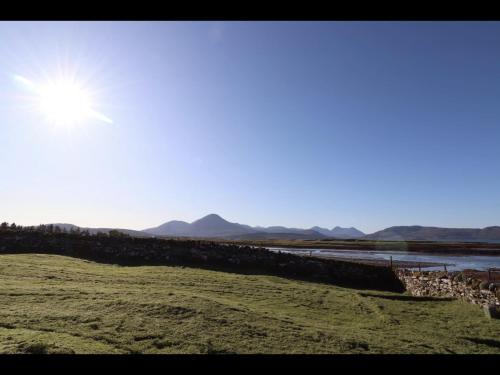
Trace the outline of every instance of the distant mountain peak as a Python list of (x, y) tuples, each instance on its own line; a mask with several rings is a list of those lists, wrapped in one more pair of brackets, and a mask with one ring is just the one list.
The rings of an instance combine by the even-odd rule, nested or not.
[(215, 213), (211, 213), (209, 214), (208, 214), (204, 217), (209, 217), (222, 218), (221, 216)]
[(197, 221), (206, 219), (213, 220), (220, 220), (227, 221), (220, 216), (220, 215), (213, 213), (211, 213), (197, 220)]
[(203, 223), (211, 224), (216, 225), (221, 225), (232, 224), (217, 214), (212, 213), (205, 216), (197, 220), (192, 222), (191, 225), (199, 225)]
[(354, 227), (350, 227), (344, 228), (339, 226), (335, 226), (331, 231), (332, 235), (337, 237), (352, 238), (358, 238), (364, 236), (365, 234)]

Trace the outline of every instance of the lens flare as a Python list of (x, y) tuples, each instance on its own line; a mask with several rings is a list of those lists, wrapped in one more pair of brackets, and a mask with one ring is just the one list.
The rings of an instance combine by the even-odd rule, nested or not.
[(71, 127), (84, 121), (92, 118), (101, 121), (112, 123), (111, 119), (94, 109), (93, 99), (90, 91), (73, 79), (61, 78), (55, 80), (51, 80), (43, 84), (36, 83), (20, 75), (14, 75), (15, 80), (20, 83), (31, 92), (31, 98), (34, 102), (34, 106), (41, 114), (45, 116), (46, 120), (52, 124), (64, 127)]

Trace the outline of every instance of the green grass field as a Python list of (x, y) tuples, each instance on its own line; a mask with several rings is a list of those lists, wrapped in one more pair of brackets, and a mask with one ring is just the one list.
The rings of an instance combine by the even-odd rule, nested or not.
[(0, 255), (0, 353), (500, 353), (500, 320), (488, 320), (479, 307), (457, 301), (442, 299), (418, 298), (403, 294), (358, 290), (268, 276), (255, 276), (167, 266), (125, 267), (100, 264), (56, 255)]

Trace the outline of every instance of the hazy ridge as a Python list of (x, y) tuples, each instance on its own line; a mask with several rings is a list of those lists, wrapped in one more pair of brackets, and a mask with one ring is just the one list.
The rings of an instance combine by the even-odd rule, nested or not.
[(136, 230), (117, 228), (100, 228), (78, 227), (72, 224), (52, 224), (68, 231), (72, 229), (88, 230), (92, 234), (100, 232), (107, 233), (113, 229), (132, 236), (141, 237), (151, 237), (155, 236), (180, 237), (221, 238), (239, 240), (295, 239), (307, 239), (307, 240), (332, 238), (343, 239), (354, 239), (384, 241), (438, 241), (461, 242), (485, 242), (496, 243), (500, 242), (500, 226), (494, 226), (483, 228), (450, 228), (423, 226), (394, 226), (369, 234), (365, 234), (354, 227), (344, 228), (337, 226), (331, 229), (314, 226), (310, 229), (288, 228), (283, 226), (255, 227), (238, 223), (229, 222), (216, 214), (210, 214), (191, 223), (177, 220), (169, 221), (156, 227), (140, 230)]

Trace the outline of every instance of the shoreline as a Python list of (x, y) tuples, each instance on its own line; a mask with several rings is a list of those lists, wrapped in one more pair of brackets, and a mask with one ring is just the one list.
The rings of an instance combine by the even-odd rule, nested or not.
[[(444, 266), (449, 266), (452, 264), (440, 262), (425, 262), (392, 260), (392, 269), (406, 269), (415, 271), (418, 267), (422, 272), (439, 273), (445, 272), (449, 274), (462, 273), (468, 277), (479, 279), (483, 281), (492, 281), (500, 282), (500, 263), (498, 268), (492, 268), (490, 271), (486, 270), (480, 270), (471, 268), (467, 268), (462, 270), (449, 270)], [(329, 259), (376, 266), (383, 267), (391, 267), (390, 260), (382, 259), (360, 258), (354, 258), (340, 257), (333, 255), (329, 256), (321, 253), (310, 256), (308, 254), (300, 253), (293, 253), (296, 255), (306, 257), (314, 257), (324, 259)], [(434, 268), (439, 266), (443, 269), (437, 269), (429, 270), (426, 268)]]
[[(311, 255), (299, 253), (293, 253), (293, 254), (304, 257), (308, 257), (325, 259), (329, 259), (341, 261), (364, 264), (376, 266), (385, 266), (390, 267), (391, 261), (384, 259), (357, 258), (351, 258), (335, 256), (336, 255), (315, 254)], [(447, 266), (450, 264), (439, 262), (424, 262), (393, 260), (392, 263), (392, 268), (417, 268), (442, 267)], [(269, 251), (275, 251), (274, 249)]]
[[(439, 267), (443, 267), (448, 264), (445, 263), (429, 262), (400, 261), (394, 260), (392, 262), (392, 268), (419, 268)], [(324, 257), (326, 258), (351, 262), (358, 263), (366, 264), (378, 266), (386, 266), (390, 267), (390, 261), (383, 259), (378, 260), (378, 259), (355, 258), (333, 257)]]

